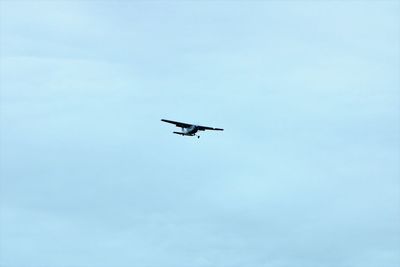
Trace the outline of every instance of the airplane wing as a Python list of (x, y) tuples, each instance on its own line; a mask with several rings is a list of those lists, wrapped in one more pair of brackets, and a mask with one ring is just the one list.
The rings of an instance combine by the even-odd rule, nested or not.
[(224, 129), (219, 128), (215, 128), (204, 126), (199, 126), (201, 125), (197, 126), (198, 130), (201, 131), (210, 130), (223, 131)]
[(178, 127), (188, 128), (189, 127), (193, 125), (191, 124), (190, 124), (174, 121), (162, 119), (161, 121), (169, 123), (174, 124)]

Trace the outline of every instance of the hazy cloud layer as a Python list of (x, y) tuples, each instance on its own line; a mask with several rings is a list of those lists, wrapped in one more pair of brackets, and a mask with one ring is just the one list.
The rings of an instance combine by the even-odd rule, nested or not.
[[(0, 1), (0, 267), (190, 266), (199, 267), (230, 266), (278, 267), (289, 266), (382, 266), (391, 267), (400, 265), (400, 46), (399, 1), (314, 2), (247, 2), (124, 1), (117, 3), (104, 1)], [(183, 138), (171, 134), (173, 127), (160, 122), (161, 117), (225, 128), (223, 133), (204, 133), (201, 139)]]

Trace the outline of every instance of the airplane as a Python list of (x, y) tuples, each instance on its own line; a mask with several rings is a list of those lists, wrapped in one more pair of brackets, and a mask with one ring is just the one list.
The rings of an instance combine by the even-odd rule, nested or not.
[(178, 127), (182, 128), (182, 132), (174, 132), (172, 133), (177, 134), (183, 136), (197, 136), (199, 139), (200, 137), (200, 136), (195, 134), (199, 131), (212, 130), (219, 131), (223, 131), (224, 129), (197, 125), (180, 122), (162, 119), (161, 121), (168, 123), (175, 124), (177, 128)]

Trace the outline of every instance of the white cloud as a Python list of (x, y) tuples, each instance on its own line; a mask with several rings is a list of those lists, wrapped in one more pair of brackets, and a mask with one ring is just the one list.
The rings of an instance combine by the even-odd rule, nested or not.
[[(0, 161), (1, 170), (0, 265), (9, 266), (41, 265), (114, 266), (310, 266), (396, 266), (399, 262), (399, 173), (399, 59), (398, 3), (384, 3), (224, 3), (160, 2), (148, 3), (126, 2), (1, 2), (0, 60), (1, 102)], [(223, 133), (205, 133), (201, 139), (180, 138), (170, 133), (174, 128), (159, 122), (162, 117), (226, 128)]]

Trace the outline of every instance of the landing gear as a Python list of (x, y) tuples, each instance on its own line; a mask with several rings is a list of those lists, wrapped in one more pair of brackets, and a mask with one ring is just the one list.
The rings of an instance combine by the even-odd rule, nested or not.
[(197, 136), (199, 140), (200, 137), (201, 136)]

